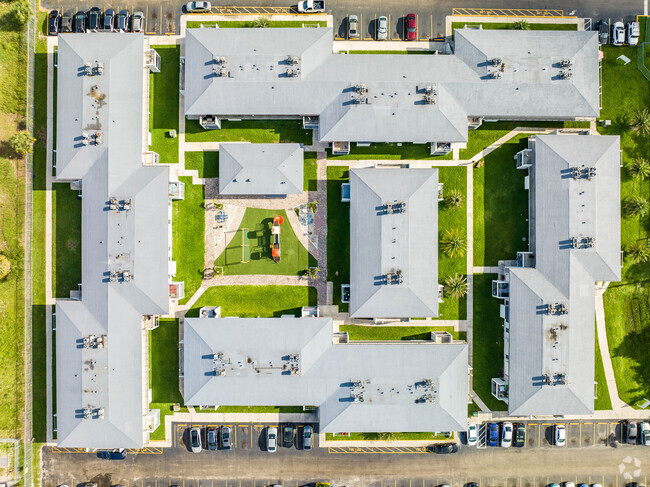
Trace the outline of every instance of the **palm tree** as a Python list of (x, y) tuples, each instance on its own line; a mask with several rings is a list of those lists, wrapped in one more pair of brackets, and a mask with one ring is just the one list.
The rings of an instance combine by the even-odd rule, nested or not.
[(452, 276), (448, 276), (445, 280), (444, 290), (453, 298), (459, 298), (464, 297), (467, 293), (467, 281), (466, 276), (457, 273)]
[(650, 248), (647, 243), (641, 242), (636, 242), (627, 247), (628, 254), (634, 263), (644, 263), (650, 260)]
[(397, 439), (397, 434), (394, 432), (381, 432), (383, 433), (379, 433), (379, 437), (384, 441), (391, 443)]
[(465, 256), (466, 247), (466, 241), (465, 237), (458, 228), (450, 230), (446, 230), (441, 241), (441, 246), (444, 253), (452, 258)]
[(650, 161), (642, 157), (638, 157), (627, 166), (628, 172), (632, 177), (644, 180), (650, 176)]
[(635, 195), (629, 198), (625, 202), (625, 208), (627, 212), (630, 216), (643, 217), (647, 215), (650, 210), (650, 202), (646, 199), (640, 196)]
[(270, 21), (268, 17), (259, 17), (254, 20), (253, 25), (256, 28), (266, 28), (270, 26)]
[(464, 202), (464, 197), (462, 192), (457, 190), (451, 190), (445, 199), (446, 204), (451, 208), (457, 209), (462, 207)]
[(515, 22), (514, 21), (513, 28), (516, 30), (530, 30), (530, 24), (525, 20), (520, 20)]
[(640, 109), (642, 110), (637, 110), (633, 116), (630, 121), (630, 127), (632, 131), (639, 135), (646, 136), (650, 135), (650, 111), (646, 108)]

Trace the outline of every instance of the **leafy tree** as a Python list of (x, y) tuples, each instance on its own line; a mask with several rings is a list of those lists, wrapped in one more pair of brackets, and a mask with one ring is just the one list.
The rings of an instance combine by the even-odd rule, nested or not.
[(28, 22), (32, 15), (32, 10), (31, 6), (27, 0), (20, 0), (15, 2), (10, 12), (12, 22), (15, 28), (21, 28)]
[(516, 30), (530, 30), (530, 24), (525, 20), (520, 20), (515, 22), (514, 21), (513, 28)]
[(267, 17), (259, 17), (254, 20), (253, 25), (256, 28), (266, 28), (270, 26), (270, 19)]
[(445, 292), (449, 294), (452, 298), (460, 298), (466, 295), (468, 290), (467, 287), (467, 281), (466, 276), (457, 273), (452, 276), (448, 276), (445, 280), (444, 288)]
[(464, 198), (462, 192), (457, 190), (451, 190), (445, 199), (446, 204), (451, 208), (455, 209), (463, 207), (464, 202)]
[(634, 263), (644, 263), (650, 260), (650, 248), (647, 243), (641, 242), (636, 242), (627, 247), (627, 251), (628, 255)]
[(465, 256), (466, 247), (466, 239), (459, 229), (456, 228), (451, 230), (446, 230), (441, 241), (441, 248), (445, 254), (452, 258)]
[(10, 145), (13, 150), (20, 156), (24, 156), (28, 153), (33, 152), (33, 145), (36, 139), (32, 137), (30, 133), (26, 131), (20, 131), (12, 136), (10, 139)]
[(0, 280), (4, 279), (9, 273), (11, 270), (11, 264), (9, 259), (4, 255), (0, 254)]
[(642, 110), (637, 110), (630, 120), (630, 127), (633, 132), (639, 135), (646, 136), (650, 135), (650, 111), (646, 108), (640, 109)]
[(627, 199), (625, 203), (625, 208), (627, 212), (630, 216), (639, 217), (643, 217), (647, 215), (650, 210), (650, 202), (646, 199), (640, 196), (635, 195)]
[(646, 178), (650, 177), (650, 161), (642, 157), (638, 157), (627, 166), (628, 173), (633, 177), (641, 180), (645, 180)]
[(397, 439), (397, 434), (394, 432), (381, 432), (383, 433), (379, 433), (379, 437), (384, 441), (391, 443)]

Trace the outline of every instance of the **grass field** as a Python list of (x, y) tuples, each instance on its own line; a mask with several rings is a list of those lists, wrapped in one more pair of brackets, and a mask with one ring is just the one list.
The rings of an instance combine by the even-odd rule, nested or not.
[(502, 320), (499, 314), (500, 301), (491, 296), (491, 282), (498, 276), (495, 274), (474, 274), (474, 298), (473, 355), (473, 389), (490, 409), (496, 411), (502, 411), (507, 409), (506, 403), (498, 400), (491, 394), (491, 379), (499, 376), (503, 369), (503, 356), (504, 350)]
[(192, 120), (186, 119), (185, 138), (186, 142), (240, 142), (263, 143), (301, 143), (307, 145), (312, 144), (312, 130), (302, 129), (302, 120), (246, 120), (236, 121), (222, 120), (220, 130), (207, 130), (202, 128), (198, 120)]
[[(515, 30), (514, 22), (501, 23), (499, 22), (452, 22), (452, 31), (459, 29), (463, 29), (466, 25), (472, 27), (481, 26), (482, 29), (487, 30)], [(547, 30), (570, 31), (576, 31), (578, 26), (574, 23), (570, 24), (560, 23), (536, 23), (528, 22), (529, 30)]]
[(389, 436), (385, 436), (381, 433), (359, 433), (353, 432), (346, 436), (335, 436), (331, 433), (326, 433), (326, 441), (387, 441), (422, 440), (449, 440), (453, 439), (453, 435), (448, 437), (446, 434), (438, 434), (431, 432), (417, 432), (395, 433)]
[(340, 332), (348, 332), (350, 340), (380, 341), (409, 340), (429, 340), (431, 331), (445, 331), (451, 333), (455, 340), (466, 340), (466, 332), (456, 332), (453, 327), (417, 326), (401, 326), (397, 327), (383, 326), (378, 326), (346, 325), (339, 328)]
[(194, 169), (198, 170), (200, 178), (217, 178), (219, 175), (219, 151), (205, 151), (199, 152), (193, 151), (191, 152), (185, 152), (185, 169)]
[(172, 225), (173, 243), (172, 255), (177, 264), (177, 273), (174, 281), (184, 281), (185, 291), (185, 298), (178, 301), (183, 305), (199, 288), (203, 278), (205, 245), (204, 240), (205, 216), (204, 187), (200, 185), (193, 185), (190, 177), (182, 177), (178, 179), (185, 183), (185, 199), (181, 201), (174, 201)]
[[(316, 260), (301, 243), (296, 236), (284, 210), (273, 210), (253, 208), (247, 208), (240, 226), (226, 249), (215, 261), (215, 266), (223, 266), (225, 275), (252, 274), (293, 275), (303, 275), (309, 266), (316, 266)], [(271, 229), (275, 215), (282, 216), (284, 222), (281, 226), (281, 259), (279, 263), (274, 262), (271, 255), (271, 246), (272, 240)], [(242, 242), (247, 246), (242, 248)]]
[(517, 251), (526, 251), (528, 247), (528, 191), (524, 189), (524, 181), (527, 171), (516, 169), (516, 164), (513, 158), (518, 151), (527, 147), (527, 135), (518, 135), (485, 157), (483, 166), (474, 168), (473, 172), (474, 190), (474, 266), (496, 266), (499, 260), (515, 259)]
[[(187, 28), (205, 28), (219, 26), (219, 28), (255, 28), (254, 21), (187, 21)], [(303, 26), (310, 27), (326, 27), (326, 21), (269, 21), (267, 28), (302, 28)]]
[(81, 200), (77, 198), (78, 192), (71, 190), (69, 183), (57, 183), (52, 185), (53, 217), (53, 233), (52, 237), (54, 248), (52, 253), (53, 261), (53, 292), (55, 298), (70, 298), (70, 291), (78, 290), (81, 278)]
[(160, 164), (178, 163), (178, 138), (172, 138), (168, 136), (169, 130), (173, 129), (179, 131), (179, 86), (180, 52), (179, 46), (151, 46), (157, 51), (161, 58), (161, 73), (150, 73), (150, 111), (149, 128), (152, 144), (149, 148), (160, 155)]
[(187, 312), (186, 317), (198, 317), (200, 308), (204, 306), (221, 306), (221, 316), (226, 317), (240, 317), (244, 318), (267, 317), (279, 317), (286, 314), (293, 314), (300, 317), (301, 306), (313, 306), (317, 304), (317, 293), (315, 288), (303, 286), (217, 286), (208, 288), (191, 310)]
[(356, 143), (351, 143), (350, 148), (350, 154), (344, 155), (331, 155), (331, 149), (328, 149), (328, 159), (351, 160), (375, 159), (396, 160), (448, 160), (452, 159), (452, 153), (442, 156), (430, 156), (430, 144), (418, 144), (404, 143), (400, 145), (396, 143), (374, 143), (367, 147), (359, 147)]
[(341, 284), (346, 284), (350, 282), (350, 204), (341, 202), (341, 184), (349, 182), (349, 167), (329, 166), (327, 170), (327, 205), (328, 209), (327, 220), (328, 229), (327, 244), (327, 270), (328, 280), (333, 282), (333, 305), (339, 305), (339, 311), (348, 312), (348, 303), (341, 303)]
[(304, 152), (304, 191), (317, 191), (317, 156), (315, 152)]
[(403, 50), (350, 50), (346, 52), (349, 54), (367, 54), (402, 55), (435, 55), (437, 51), (417, 50), (408, 50)]
[(597, 333), (596, 331), (595, 342), (595, 374), (594, 379), (597, 384), (597, 395), (594, 406), (596, 410), (610, 410), (612, 407), (609, 391), (605, 375), (598, 339)]

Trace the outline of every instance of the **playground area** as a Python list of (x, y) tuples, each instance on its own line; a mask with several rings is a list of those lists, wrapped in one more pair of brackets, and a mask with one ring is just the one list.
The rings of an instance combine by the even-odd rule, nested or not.
[(247, 208), (238, 230), (223, 231), (230, 234), (225, 236), (229, 242), (225, 250), (216, 258), (214, 265), (217, 272), (227, 275), (245, 275), (258, 274), (281, 275), (303, 275), (309, 266), (316, 266), (316, 260), (301, 243), (288, 220), (284, 210), (251, 208)]

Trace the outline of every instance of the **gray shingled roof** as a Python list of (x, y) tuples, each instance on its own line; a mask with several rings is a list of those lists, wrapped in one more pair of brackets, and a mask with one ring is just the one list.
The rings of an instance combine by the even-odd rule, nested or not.
[[(435, 317), (438, 313), (438, 175), (437, 169), (393, 169), (368, 168), (350, 170), (350, 314), (354, 317), (390, 318), (409, 317)], [(400, 284), (386, 284), (381, 276), (400, 270), (404, 281)], [(386, 214), (386, 203), (406, 203), (406, 212)]]
[[(329, 432), (353, 431), (362, 432), (387, 431), (460, 431), (466, 427), (468, 369), (466, 344), (434, 344), (430, 342), (353, 343), (332, 345), (332, 320), (328, 318), (268, 318), (248, 319), (226, 318), (186, 318), (184, 322), (184, 398), (187, 405), (315, 405), (319, 407), (320, 431)], [(297, 355), (301, 373), (290, 375), (289, 355)], [(224, 375), (216, 375), (212, 356), (221, 353)], [(363, 382), (363, 402), (354, 402), (352, 394), (361, 390), (354, 387), (356, 381)], [(435, 385), (429, 390), (425, 390), (423, 379), (432, 379)], [(420, 402), (427, 393), (435, 398), (434, 402)]]
[[(309, 29), (188, 29), (186, 38), (185, 115), (192, 117), (209, 114), (224, 117), (254, 116), (264, 118), (309, 115), (320, 115), (319, 140), (326, 142), (339, 140), (378, 142), (458, 142), (467, 140), (467, 116), (519, 119), (560, 119), (597, 116), (599, 112), (598, 85), (598, 48), (596, 32), (456, 30), (455, 55), (349, 55), (332, 53), (332, 28)], [(496, 56), (504, 60), (504, 68), (501, 80), (488, 77), (488, 61)], [(568, 80), (559, 79), (559, 61), (569, 58), (573, 63), (573, 77)], [(424, 104), (424, 91), (429, 85), (436, 91), (434, 104)], [(362, 94), (363, 103), (355, 103), (355, 87), (363, 83), (369, 92)], [(217, 76), (213, 69), (226, 67), (229, 76)], [(300, 58), (295, 66), (287, 63), (288, 55)], [(287, 68), (298, 69), (298, 76), (286, 76)], [(214, 58), (225, 58), (224, 64), (217, 64)]]
[(262, 195), (301, 194), (303, 189), (304, 152), (300, 144), (275, 144), (221, 143), (219, 147), (219, 190), (220, 194)]
[[(594, 408), (594, 350), (595, 281), (619, 281), (621, 276), (620, 261), (620, 168), (619, 137), (571, 135), (545, 135), (536, 137), (534, 144), (534, 163), (529, 172), (531, 179), (531, 196), (534, 207), (534, 239), (531, 243), (536, 259), (536, 268), (509, 268), (510, 284), (509, 409), (512, 415), (555, 414), (589, 414)], [(583, 166), (596, 168), (596, 176), (591, 180), (571, 178), (570, 167)], [(566, 315), (548, 315), (539, 310), (548, 303), (565, 303), (569, 309)], [(570, 249), (570, 238), (595, 236), (594, 248)], [(568, 383), (564, 385), (544, 386), (542, 376), (546, 375), (566, 374)]]
[[(142, 316), (168, 313), (168, 171), (166, 167), (143, 167), (143, 118), (144, 44), (142, 34), (94, 34), (61, 35), (58, 48), (57, 179), (61, 181), (81, 180), (83, 192), (82, 205), (82, 297), (80, 301), (57, 300), (57, 443), (61, 446), (94, 448), (141, 447), (144, 441), (142, 359)], [(81, 345), (82, 337), (107, 335), (105, 348), (86, 349)], [(92, 132), (102, 131), (102, 144), (84, 146), (80, 142), (82, 131)], [(104, 74), (92, 77), (81, 74), (85, 61), (94, 65), (97, 61), (104, 62)], [(82, 409), (87, 406), (104, 409), (104, 419), (83, 419)], [(117, 211), (108, 209), (111, 196), (120, 201), (131, 199), (131, 210)], [(109, 282), (110, 271), (125, 271), (132, 273), (130, 282)]]

